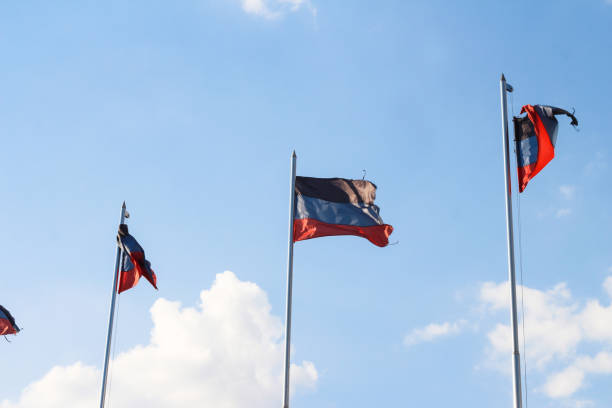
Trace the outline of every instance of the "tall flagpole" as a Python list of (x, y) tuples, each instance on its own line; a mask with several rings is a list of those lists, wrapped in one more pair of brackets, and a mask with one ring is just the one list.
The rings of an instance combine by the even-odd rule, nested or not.
[(508, 266), (511, 297), (511, 319), (513, 342), (513, 394), (514, 408), (522, 408), (521, 376), (518, 331), (516, 290), (514, 249), (513, 226), (511, 191), (510, 159), (509, 148), (509, 137), (507, 107), (507, 92), (513, 92), (513, 87), (507, 83), (503, 73), (500, 82), (500, 87), (502, 111), (502, 124), (505, 182), (506, 212), (507, 236)]
[[(117, 245), (115, 270), (110, 312), (106, 348), (105, 360), (104, 365), (101, 394), (100, 403), (100, 408), (104, 408), (105, 403), (107, 379), (111, 345), (114, 317), (115, 307), (117, 292), (117, 284), (122, 251), (119, 245)], [(124, 201), (121, 209), (120, 224), (123, 224), (127, 215), (125, 202)]]
[(284, 369), (283, 408), (289, 408), (289, 401), (290, 395), (289, 391), (290, 375), (290, 353), (291, 331), (292, 290), (293, 270), (293, 229), (295, 210), (295, 190), (296, 168), (296, 163), (297, 157), (295, 151), (293, 151), (291, 162), (290, 214), (289, 223), (288, 246), (287, 275), (286, 306), (286, 319), (285, 342)]

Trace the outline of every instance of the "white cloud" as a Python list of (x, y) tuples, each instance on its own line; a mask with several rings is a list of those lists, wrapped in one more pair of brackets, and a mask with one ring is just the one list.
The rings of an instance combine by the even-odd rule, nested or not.
[[(582, 388), (588, 375), (601, 375), (612, 374), (612, 353), (604, 351), (612, 347), (612, 302), (605, 305), (594, 299), (581, 303), (574, 299), (566, 284), (560, 283), (549, 290), (543, 291), (526, 287), (517, 287), (520, 302), (521, 290), (524, 290), (526, 351), (530, 366), (546, 378), (539, 390), (551, 398), (563, 398), (566, 403), (572, 406), (589, 406), (590, 401), (571, 401), (567, 399)], [(508, 359), (512, 351), (510, 326), (506, 324), (498, 324), (487, 333), (488, 345), (488, 365), (509, 372)], [(488, 282), (482, 285), (480, 291), (480, 303), (490, 312), (509, 308), (510, 295), (508, 282), (497, 284)], [(581, 353), (581, 346), (587, 345), (598, 345), (604, 349), (592, 357)], [(605, 279), (602, 286), (609, 299), (612, 299), (612, 276)], [(519, 336), (523, 351), (522, 336)]]
[(317, 9), (311, 4), (309, 0), (241, 0), (243, 10), (247, 13), (268, 19), (274, 19), (279, 18), (290, 12), (295, 12), (303, 8), (307, 8), (315, 17), (317, 13)]
[(594, 357), (584, 356), (577, 358), (573, 364), (561, 371), (549, 377), (543, 388), (545, 393), (550, 397), (555, 398), (571, 396), (583, 386), (586, 374), (612, 374), (612, 354), (608, 352), (600, 352)]
[[(253, 283), (240, 281), (231, 271), (217, 275), (212, 288), (201, 292), (199, 305), (192, 307), (185, 307), (178, 303), (159, 298), (152, 307), (151, 314), (154, 325), (148, 345), (135, 347), (117, 356), (112, 365), (111, 401), (113, 407), (122, 408), (141, 406), (151, 408), (193, 408), (205, 406), (225, 408), (265, 408), (280, 403), (282, 387), (282, 361), (283, 357), (282, 326), (280, 319), (270, 313), (271, 309), (265, 292)], [(42, 378), (28, 385), (22, 392), (18, 401), (1, 401), (0, 408), (76, 408), (96, 406), (99, 396), (101, 370), (78, 362), (70, 366), (58, 366), (53, 368)], [(300, 365), (292, 364), (292, 388), (311, 389), (317, 384), (318, 373), (312, 362), (303, 361)]]
[[(539, 367), (543, 367), (554, 358), (565, 358), (574, 350), (581, 339), (581, 329), (575, 318), (577, 306), (573, 301), (569, 289), (562, 282), (546, 292), (526, 287), (516, 287), (520, 303), (521, 289), (525, 290), (523, 296), (525, 308), (525, 331), (527, 343), (527, 358)], [(487, 334), (491, 348), (490, 358), (502, 360), (506, 368), (507, 357), (512, 351), (511, 330), (509, 325), (499, 324)], [(506, 282), (498, 284), (488, 283), (483, 284), (480, 294), (481, 301), (491, 309), (496, 310), (509, 308), (510, 299), (509, 284)]]
[(575, 186), (571, 185), (563, 185), (559, 187), (560, 192), (563, 196), (564, 198), (569, 200), (574, 198), (576, 189)]
[(555, 213), (556, 218), (560, 218), (571, 215), (572, 211), (570, 208), (562, 208), (557, 210), (556, 215)]
[(0, 403), (1, 408), (34, 408), (85, 407), (96, 406), (99, 396), (95, 393), (99, 391), (98, 385), (99, 383), (100, 371), (93, 367), (86, 366), (81, 363), (77, 363), (70, 366), (57, 366), (53, 368), (41, 379), (32, 383), (25, 388), (18, 403), (12, 403), (6, 400)]
[[(612, 276), (608, 276), (604, 281), (603, 286), (604, 289), (607, 294), (611, 299), (612, 297)], [(609, 273), (610, 272), (612, 272), (612, 267), (608, 268)]]
[(543, 387), (544, 392), (550, 397), (553, 398), (568, 397), (577, 391), (580, 387), (584, 379), (584, 372), (571, 366), (561, 372), (554, 375), (549, 378), (547, 383)]
[(419, 343), (432, 341), (438, 338), (447, 336), (459, 333), (465, 326), (467, 322), (464, 320), (460, 320), (452, 323), (448, 322), (445, 322), (441, 324), (432, 323), (422, 328), (418, 328), (414, 329), (404, 337), (404, 346), (409, 347)]

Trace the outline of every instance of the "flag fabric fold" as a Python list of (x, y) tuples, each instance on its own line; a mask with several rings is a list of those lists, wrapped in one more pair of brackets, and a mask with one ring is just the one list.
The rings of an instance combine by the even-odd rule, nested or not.
[(365, 238), (376, 245), (382, 247), (388, 245), (388, 239), (393, 230), (392, 226), (384, 223), (379, 214), (381, 210), (374, 203), (377, 187), (372, 182), (364, 180), (353, 180), (338, 178), (321, 178), (303, 177), (297, 176), (295, 182), (295, 213), (293, 225), (293, 234), (294, 242), (318, 237), (344, 235), (353, 235)]
[(8, 310), (1, 305), (0, 306), (0, 335), (17, 334), (20, 330), (16, 323), (14, 318)]
[(119, 281), (117, 291), (121, 293), (136, 286), (141, 276), (143, 276), (157, 289), (156, 285), (157, 281), (155, 273), (151, 268), (150, 262), (146, 259), (144, 250), (133, 236), (129, 235), (127, 224), (120, 224), (117, 240), (123, 254), (121, 265)]
[(527, 113), (526, 117), (514, 117), (515, 134), (519, 187), (520, 192), (524, 191), (529, 181), (543, 169), (554, 157), (554, 149), (556, 141), (558, 129), (558, 122), (555, 116), (563, 114), (568, 116), (572, 119), (571, 126), (577, 126), (578, 122), (575, 116), (571, 113), (563, 109), (544, 105), (526, 105), (522, 107), (521, 113)]

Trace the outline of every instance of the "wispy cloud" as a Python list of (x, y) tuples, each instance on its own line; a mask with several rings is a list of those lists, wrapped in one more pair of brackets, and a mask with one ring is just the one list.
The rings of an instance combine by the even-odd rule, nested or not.
[[(562, 185), (558, 188), (561, 195), (566, 202), (574, 199), (576, 192), (576, 187), (573, 185)], [(554, 213), (556, 218), (561, 218), (566, 217), (572, 214), (572, 209), (568, 207), (564, 207), (562, 208), (558, 208)]]
[(576, 187), (572, 185), (563, 185), (559, 187), (559, 190), (562, 195), (565, 199), (569, 200), (573, 199), (575, 195)]
[[(606, 155), (602, 152), (597, 152), (592, 160), (585, 165), (584, 172), (588, 175), (594, 174), (599, 173), (607, 169), (608, 165)], [(612, 4), (612, 0), (608, 0), (608, 4)]]
[(298, 11), (301, 9), (308, 9), (312, 15), (316, 17), (317, 10), (309, 0), (241, 0), (242, 8), (246, 13), (267, 19), (277, 19), (289, 13)]
[(549, 396), (553, 398), (567, 397), (572, 395), (582, 387), (587, 374), (612, 374), (612, 353), (603, 351), (593, 357), (585, 356), (578, 357), (571, 365), (559, 372), (550, 376), (543, 388), (544, 392)]
[(556, 218), (560, 218), (568, 216), (572, 214), (572, 210), (569, 208), (560, 208), (562, 209), (558, 209), (555, 214)]
[(562, 404), (561, 403), (561, 407), (566, 408), (588, 408), (593, 407), (595, 406), (595, 402), (590, 400), (574, 400), (570, 399), (568, 400), (564, 400)]
[(420, 343), (433, 341), (441, 337), (444, 337), (460, 333), (467, 324), (467, 320), (460, 320), (455, 322), (445, 322), (440, 324), (432, 323), (422, 328), (418, 328), (414, 329), (404, 337), (404, 341), (403, 342), (406, 347), (410, 347)]

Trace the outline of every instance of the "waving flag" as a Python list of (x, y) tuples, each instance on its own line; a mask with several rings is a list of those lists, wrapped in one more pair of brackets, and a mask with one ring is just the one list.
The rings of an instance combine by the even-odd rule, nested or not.
[(8, 310), (1, 305), (0, 306), (0, 335), (17, 334), (20, 330), (15, 321), (15, 320)]
[(558, 122), (555, 116), (561, 114), (569, 116), (572, 120), (570, 125), (577, 126), (578, 122), (574, 115), (563, 109), (542, 105), (526, 105), (522, 107), (521, 113), (527, 113), (526, 117), (514, 117), (516, 150), (517, 155), (519, 186), (520, 192), (523, 192), (529, 181), (545, 167), (554, 157), (554, 150), (558, 128)]
[(345, 235), (353, 235), (362, 237), (381, 247), (388, 245), (388, 237), (393, 232), (393, 227), (384, 223), (379, 214), (380, 210), (374, 203), (377, 187), (369, 181), (363, 180), (353, 180), (338, 178), (323, 178), (301, 177), (297, 176), (295, 182), (295, 192), (296, 196), (293, 232), (294, 241), (297, 241), (326, 236)]
[(118, 294), (136, 286), (141, 276), (144, 276), (157, 290), (156, 281), (156, 276), (151, 267), (150, 261), (146, 260), (144, 251), (135, 238), (130, 235), (126, 224), (120, 224), (118, 236), (118, 245), (123, 249), (123, 257), (118, 288)]

